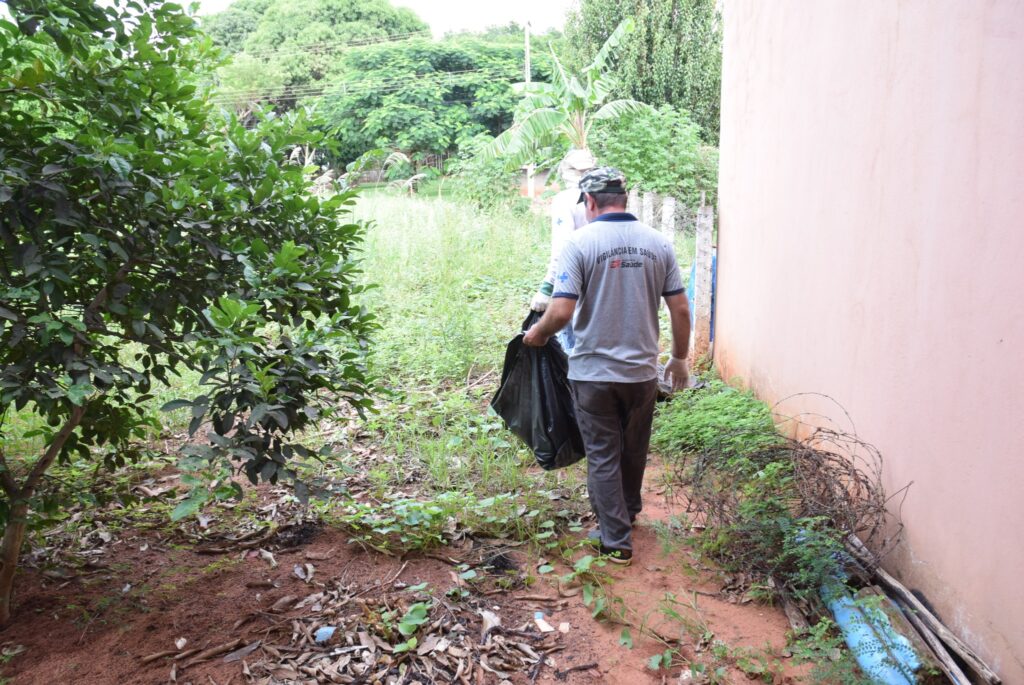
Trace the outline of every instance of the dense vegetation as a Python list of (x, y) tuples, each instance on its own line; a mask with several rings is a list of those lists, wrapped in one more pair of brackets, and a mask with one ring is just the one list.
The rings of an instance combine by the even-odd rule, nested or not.
[[(479, 133), (498, 134), (511, 124), (513, 111), (518, 101), (511, 85), (522, 79), (524, 52), (522, 35), (506, 35), (485, 39), (467, 35), (454, 37), (438, 42), (422, 39), (349, 49), (338, 59), (323, 95), (315, 100), (330, 126), (330, 133), (338, 142), (337, 158), (343, 162), (352, 160), (372, 148), (395, 147), (413, 156), (442, 155), (453, 151)], [(544, 78), (549, 72), (550, 59), (533, 60), (533, 78)]]
[(209, 476), (192, 478), (190, 495), (179, 503), (175, 516), (190, 514), (209, 499), (236, 496), (240, 488), (224, 478), (232, 465), (252, 480), (296, 480), (289, 459), (310, 454), (297, 434), (338, 411), (343, 400), (360, 411), (367, 406), (368, 381), (361, 357), (373, 322), (352, 299), (358, 292), (353, 254), (363, 227), (345, 219), (352, 195), (312, 198), (303, 168), (286, 160), (293, 147), (317, 144), (319, 136), (300, 114), (262, 119), (252, 131), (218, 112), (205, 98), (200, 84), (212, 61), (195, 21), (173, 3), (113, 9), (83, 1), (42, 3), (29, 11), (14, 6), (15, 23), (0, 21), (0, 239), (0, 487), (0, 525), (5, 526), (0, 573), (0, 624), (8, 619), (15, 568), (27, 527), (66, 502), (62, 482), (46, 479), (51, 466), (95, 462), (97, 467), (118, 468), (145, 455), (136, 443), (153, 423), (154, 389), (185, 369), (202, 375), (193, 395), (170, 402), (166, 408), (189, 408), (189, 433), (200, 435), (186, 451), (187, 469)]
[[(516, 26), (494, 28), (482, 34), (459, 34), (434, 42), (423, 24), (409, 10), (392, 8), (384, 2), (356, 3), (346, 0), (310, 0), (300, 3), (240, 0), (204, 22), (213, 40), (232, 58), (217, 71), (217, 102), (233, 108), (243, 119), (266, 105), (282, 111), (306, 105), (320, 110), (330, 138), (338, 143), (322, 159), (342, 167), (374, 149), (398, 149), (417, 162), (455, 152), (461, 144), (481, 133), (498, 134), (510, 124), (518, 99), (511, 86), (524, 77), (524, 31)], [(544, 79), (551, 73), (548, 47), (554, 35), (534, 37), (533, 79)]]
[(626, 39), (614, 71), (623, 88), (623, 95), (656, 106), (668, 104), (687, 112), (700, 127), (707, 143), (718, 144), (721, 77), (721, 40), (720, 21), (715, 0), (630, 0), (618, 3), (610, 3), (597, 0), (582, 0), (577, 11), (570, 14), (566, 28), (566, 60), (572, 67), (579, 67), (593, 59), (606, 39), (625, 18), (633, 18), (638, 28)]

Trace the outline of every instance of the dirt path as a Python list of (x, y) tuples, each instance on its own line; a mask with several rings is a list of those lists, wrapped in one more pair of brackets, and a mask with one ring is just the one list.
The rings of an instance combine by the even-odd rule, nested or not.
[[(274, 630), (285, 630), (277, 639), (286, 641), (294, 619), (309, 614), (309, 607), (291, 608), (299, 600), (327, 587), (343, 585), (364, 598), (398, 596), (408, 586), (428, 585), (438, 598), (458, 583), (457, 568), (441, 558), (458, 557), (463, 550), (447, 548), (435, 557), (411, 555), (401, 560), (351, 546), (341, 530), (309, 529), (295, 545), (273, 552), (276, 568), (255, 549), (202, 555), (192, 546), (169, 539), (157, 531), (116, 531), (97, 567), (74, 575), (30, 570), (20, 579), (14, 624), (0, 633), (1, 645), (25, 647), (0, 672), (15, 684), (184, 683), (246, 683), (242, 663), (254, 664), (266, 655), (259, 648), (242, 660), (224, 664), (221, 653), (200, 664), (184, 667), (189, 658), (174, 660), (168, 655), (144, 662), (145, 656), (176, 651), (175, 640), (188, 640), (183, 649), (206, 649), (239, 640), (232, 650), (263, 639), (269, 645)], [(683, 510), (651, 490), (636, 533), (634, 562), (630, 568), (606, 567), (608, 595), (620, 599), (634, 625), (632, 650), (619, 644), (623, 626), (595, 621), (578, 588), (561, 597), (555, 580), (568, 566), (542, 576), (534, 586), (506, 591), (480, 584), (470, 598), (474, 617), (483, 609), (493, 611), (506, 627), (531, 627), (534, 611), (544, 611), (552, 626), (570, 625), (535, 682), (631, 684), (677, 682), (679, 670), (653, 672), (645, 664), (666, 647), (634, 627), (642, 622), (664, 637), (681, 638), (680, 655), (724, 672), (714, 682), (747, 682), (747, 676), (737, 666), (749, 649), (765, 660), (780, 659), (788, 626), (782, 611), (720, 593), (728, 578), (701, 565), (690, 548), (657, 532)], [(538, 561), (519, 547), (509, 555), (523, 570), (535, 569)], [(295, 576), (295, 565), (312, 564), (316, 572), (310, 584)], [(666, 593), (673, 593), (681, 620), (663, 614)], [(590, 664), (598, 666), (556, 680), (556, 671)], [(481, 670), (468, 682), (499, 683), (502, 679)], [(511, 683), (530, 683), (530, 672), (509, 673)], [(792, 668), (774, 682), (791, 682)], [(272, 607), (290, 595), (282, 612)], [(656, 468), (647, 482), (657, 488)], [(481, 627), (467, 623), (470, 636)]]

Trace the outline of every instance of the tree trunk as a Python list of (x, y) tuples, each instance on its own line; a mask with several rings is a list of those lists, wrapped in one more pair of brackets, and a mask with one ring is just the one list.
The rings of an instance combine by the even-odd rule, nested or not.
[(7, 624), (11, 615), (14, 581), (17, 565), (27, 525), (28, 505), (27, 500), (17, 500), (12, 502), (0, 549), (0, 626)]
[(29, 503), (35, 492), (36, 488), (46, 471), (56, 459), (67, 440), (81, 422), (85, 414), (85, 408), (77, 405), (71, 412), (67, 421), (48, 446), (44, 454), (34, 465), (25, 479), (22, 487), (18, 489), (9, 471), (2, 451), (0, 451), (0, 462), (5, 474), (0, 480), (4, 494), (9, 497), (11, 505), (0, 549), (0, 627), (9, 621), (11, 614), (14, 580), (21, 549), (27, 527)]

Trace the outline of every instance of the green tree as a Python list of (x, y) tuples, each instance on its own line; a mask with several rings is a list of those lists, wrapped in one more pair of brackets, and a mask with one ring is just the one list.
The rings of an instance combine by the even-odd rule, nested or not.
[(702, 191), (706, 194), (706, 200), (714, 205), (716, 199), (717, 179), (717, 150), (701, 141), (700, 127), (693, 122), (687, 113), (667, 104), (658, 108), (629, 114), (614, 120), (604, 121), (597, 125), (591, 137), (593, 152), (600, 163), (617, 167), (625, 173), (631, 187), (675, 197), (690, 207), (699, 205)]
[(488, 157), (504, 157), (509, 166), (518, 166), (536, 160), (540, 151), (560, 142), (580, 150), (588, 149), (588, 137), (595, 122), (645, 110), (647, 105), (631, 99), (610, 99), (617, 89), (617, 82), (609, 68), (613, 53), (633, 27), (632, 21), (626, 19), (607, 38), (591, 62), (577, 74), (567, 72), (552, 52), (554, 67), (551, 82), (533, 82), (516, 84), (517, 91), (523, 95), (514, 123), (481, 152)]
[[(338, 142), (338, 154), (342, 162), (352, 161), (368, 150), (387, 147), (397, 148), (413, 156), (438, 155), (452, 151), (463, 141), (483, 132), (498, 134), (511, 124), (518, 97), (512, 85), (522, 77), (524, 48), (521, 36), (503, 37), (487, 40), (468, 35), (457, 35), (437, 43), (426, 39), (348, 49), (327, 79), (331, 83), (322, 97), (310, 98), (318, 103)], [(550, 61), (542, 58), (533, 62), (533, 73), (538, 79), (550, 75)]]
[[(323, 201), (309, 195), (303, 168), (287, 162), (290, 149), (319, 142), (302, 113), (266, 118), (252, 131), (216, 111), (197, 87), (210, 61), (209, 44), (179, 5), (157, 1), (121, 9), (82, 0), (41, 0), (10, 5), (14, 22), (0, 20), (0, 252), (0, 526), (0, 623), (9, 620), (16, 565), (27, 529), (40, 513), (60, 505), (59, 495), (43, 496), (47, 470), (55, 464), (95, 463), (113, 469), (141, 455), (133, 443), (152, 422), (153, 386), (185, 367), (202, 373), (200, 395), (171, 402), (166, 408), (188, 407), (191, 433), (207, 437), (189, 446), (183, 468), (195, 471), (242, 470), (250, 480), (296, 480), (289, 459), (315, 455), (296, 440), (297, 433), (348, 404), (363, 411), (370, 387), (361, 361), (373, 320), (352, 302), (357, 271), (353, 257), (363, 226), (344, 220), (353, 197), (344, 193)], [(218, 488), (192, 477), (192, 490), (173, 514), (185, 516), (210, 499), (236, 496), (238, 488), (221, 474)], [(43, 446), (36, 451), (12, 451), (34, 436)]]
[(285, 76), (282, 70), (272, 61), (260, 60), (246, 53), (239, 53), (217, 70), (216, 77), (219, 87), (217, 102), (233, 110), (241, 119), (245, 119), (261, 106), (271, 104), (280, 99), (284, 92)]
[(240, 52), (247, 37), (256, 30), (263, 14), (274, 0), (236, 0), (225, 11), (203, 18), (202, 23), (203, 29), (213, 40), (220, 47), (229, 54)]
[(579, 8), (568, 15), (564, 47), (569, 65), (578, 67), (589, 62), (623, 19), (632, 16), (638, 29), (625, 39), (614, 72), (620, 80), (624, 95), (655, 106), (669, 104), (689, 112), (701, 129), (707, 142), (717, 145), (719, 130), (721, 78), (721, 29), (716, 0), (628, 0), (618, 3), (601, 2), (597, 0), (581, 0)]
[(307, 94), (317, 87), (352, 43), (389, 39), (425, 33), (428, 28), (410, 9), (392, 7), (386, 0), (241, 0), (225, 12), (208, 18), (214, 40), (232, 52), (244, 52), (260, 62), (268, 63), (283, 74), (285, 88), (284, 103), (289, 104), (301, 94)]

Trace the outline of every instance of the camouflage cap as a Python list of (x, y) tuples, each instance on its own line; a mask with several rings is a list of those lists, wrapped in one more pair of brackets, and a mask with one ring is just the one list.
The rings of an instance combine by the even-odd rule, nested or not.
[(626, 194), (625, 175), (617, 168), (605, 166), (592, 169), (583, 175), (579, 182), (581, 193), (577, 203), (583, 202), (585, 194), (601, 193)]

